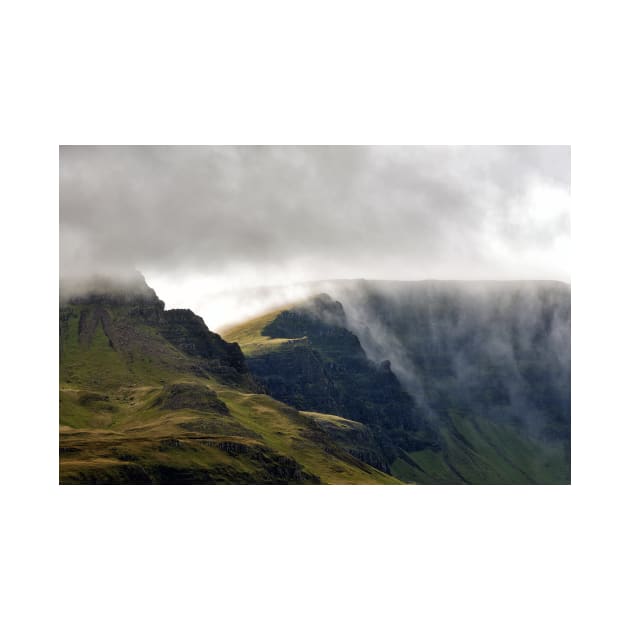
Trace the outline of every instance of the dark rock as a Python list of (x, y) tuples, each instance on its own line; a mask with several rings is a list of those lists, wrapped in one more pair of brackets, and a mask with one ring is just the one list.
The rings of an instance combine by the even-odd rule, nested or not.
[(165, 451), (182, 447), (182, 443), (178, 439), (172, 438), (167, 438), (159, 441), (159, 451)]
[(244, 356), (238, 344), (225, 342), (219, 335), (208, 330), (202, 318), (187, 309), (175, 309), (164, 312), (160, 322), (159, 329), (164, 338), (186, 354), (202, 360), (201, 366), (214, 375), (221, 376), (225, 381), (239, 383), (249, 375)]
[(370, 428), (380, 449), (380, 469), (386, 469), (382, 462), (391, 462), (396, 458), (399, 449), (409, 447), (409, 439), (416, 439), (416, 433), (422, 435), (424, 440), (434, 441), (435, 435), (412, 398), (404, 389), (386, 361), (378, 365), (369, 360), (357, 336), (343, 326), (347, 324), (343, 306), (324, 295), (316, 298), (303, 306), (280, 313), (262, 332), (266, 336), (284, 338), (306, 338), (306, 342), (296, 345), (285, 345), (266, 354), (259, 354), (247, 359), (250, 370), (272, 396), (299, 409), (331, 414), (363, 423)]
[[(189, 373), (201, 377), (214, 376), (227, 383), (246, 386), (253, 391), (261, 391), (249, 373), (243, 354), (238, 344), (225, 342), (219, 335), (208, 330), (202, 318), (185, 309), (164, 310), (164, 304), (139, 274), (118, 280), (99, 278), (82, 279), (76, 282), (62, 283), (60, 300), (59, 321), (61, 362), (71, 334), (76, 334), (80, 347), (89, 350), (97, 333), (102, 329), (110, 348), (119, 353), (124, 362), (130, 366), (135, 362), (153, 363), (160, 369)], [(69, 379), (73, 373), (69, 371), (63, 375)]]
[(225, 404), (217, 395), (214, 391), (200, 384), (194, 383), (172, 383), (165, 386), (155, 405), (165, 409), (170, 409), (174, 410), (187, 408), (199, 411), (210, 411), (224, 415), (229, 415), (229, 410)]

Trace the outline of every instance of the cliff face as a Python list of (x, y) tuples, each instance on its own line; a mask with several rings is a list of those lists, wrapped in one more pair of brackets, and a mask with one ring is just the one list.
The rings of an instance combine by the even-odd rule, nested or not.
[(496, 421), (519, 426), (537, 438), (565, 440), (570, 439), (570, 287), (564, 283), (544, 282), (457, 283), (450, 282), (388, 283), (364, 282), (339, 290), (351, 316), (349, 326), (359, 337), (369, 356), (376, 360), (387, 357), (406, 388), (428, 415), (439, 422), (452, 408), (463, 414), (476, 414)]
[[(570, 479), (570, 288), (560, 283), (455, 283), (441, 282), (395, 283), (358, 281), (333, 284), (329, 290), (339, 301), (323, 295), (297, 306), (262, 316), (228, 332), (228, 339), (242, 341), (249, 368), (270, 394), (302, 410), (337, 416), (360, 423), (371, 433), (386, 469), (405, 481), (424, 483), (567, 483)], [(374, 463), (374, 451), (360, 428), (320, 420), (321, 425), (355, 456)]]
[(159, 321), (159, 330), (163, 337), (177, 348), (188, 355), (198, 359), (208, 372), (229, 382), (246, 382), (253, 387), (253, 383), (249, 377), (244, 355), (237, 343), (227, 343), (219, 335), (208, 330), (202, 318), (187, 309), (176, 309), (164, 311)]
[[(340, 283), (335, 294), (344, 304), (350, 329), (357, 334), (368, 356), (375, 361), (387, 358), (404, 386), (441, 436), (441, 449), (449, 469), (468, 481), (486, 482), (493, 478), (486, 462), (492, 459), (497, 482), (512, 479), (525, 483), (535, 481), (566, 483), (570, 478), (571, 394), (571, 293), (569, 285), (558, 282), (377, 282)], [(422, 453), (409, 464), (433, 470)], [(426, 477), (418, 471), (420, 480)]]
[(261, 331), (261, 335), (274, 339), (293, 339), (298, 341), (274, 347), (267, 353), (262, 352), (248, 358), (248, 366), (270, 395), (299, 409), (335, 415), (362, 423), (372, 432), (381, 450), (382, 460), (391, 462), (395, 459), (399, 448), (414, 449), (432, 445), (437, 437), (427, 424), (412, 398), (402, 387), (387, 361), (377, 364), (369, 360), (356, 335), (349, 331), (343, 306), (326, 295), (321, 295), (302, 306), (282, 312)]
[(246, 385), (255, 389), (255, 385), (248, 372), (244, 357), (238, 344), (225, 342), (219, 335), (208, 330), (202, 319), (188, 310), (165, 310), (163, 303), (141, 278), (121, 285), (102, 281), (80, 293), (74, 293), (62, 290), (60, 306), (60, 346), (62, 379), (69, 381), (87, 375), (79, 370), (73, 370), (74, 359), (86, 359), (97, 365), (99, 360), (98, 353), (108, 364), (115, 364), (121, 384), (140, 378), (146, 379), (153, 373), (154, 380), (163, 380), (164, 372), (185, 373), (217, 377), (228, 383)]

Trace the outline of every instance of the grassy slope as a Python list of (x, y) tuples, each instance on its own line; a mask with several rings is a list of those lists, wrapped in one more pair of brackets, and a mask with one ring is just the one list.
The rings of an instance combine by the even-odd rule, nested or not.
[(329, 423), (338, 427), (341, 429), (345, 429), (360, 428), (364, 426), (362, 423), (352, 420), (331, 414), (308, 411), (303, 411), (302, 414), (312, 418), (317, 421)]
[(424, 483), (537, 484), (569, 483), (571, 479), (565, 478), (566, 470), (561, 447), (549, 445), (541, 452), (541, 446), (533, 442), (512, 427), (498, 425), (480, 418), (470, 419), (451, 412), (451, 427), (442, 427), (441, 431), (445, 446), (444, 453), (425, 450), (407, 454), (411, 462), (399, 458), (392, 466), (392, 474), (409, 482)]
[[(182, 374), (172, 367), (189, 359), (161, 338), (153, 339), (159, 351), (151, 355), (126, 357), (112, 348), (101, 326), (97, 327), (89, 345), (81, 344), (78, 337), (78, 318), (72, 318), (63, 334), (60, 379), (60, 478), (62, 483), (112, 482), (119, 483), (158, 481), (236, 483), (274, 482), (373, 483), (398, 483), (394, 479), (354, 459), (336, 447), (311, 419), (267, 396), (229, 387), (214, 380)], [(164, 409), (157, 404), (165, 383), (182, 381), (209, 387), (226, 403), (231, 415), (192, 409)], [(156, 333), (148, 327), (142, 333), (149, 341)], [(160, 354), (168, 357), (172, 362), (156, 359)]]
[[(102, 326), (98, 325), (88, 345), (79, 343), (79, 317), (82, 307), (74, 306), (65, 308), (72, 312), (61, 340), (60, 375), (61, 383), (75, 383), (84, 387), (92, 385), (108, 388), (123, 384), (131, 386), (162, 383), (173, 377), (178, 365), (189, 365), (191, 360), (170, 344), (166, 343), (154, 328), (140, 324), (136, 324), (136, 335), (145, 346), (152, 348), (155, 352), (137, 353), (129, 360), (111, 347)], [(126, 308), (109, 308), (113, 317), (125, 318)]]
[[(60, 447), (67, 452), (61, 462), (61, 475), (64, 480), (79, 479), (81, 470), (117, 466), (121, 460), (133, 461), (145, 468), (158, 464), (188, 470), (191, 466), (217, 471), (213, 476), (219, 481), (238, 481), (239, 473), (247, 473), (264, 481), (266, 475), (256, 463), (256, 458), (265, 451), (296, 460), (308, 474), (316, 476), (324, 483), (397, 483), (394, 479), (341, 453), (337, 456), (329, 452), (331, 446), (305, 416), (265, 395), (245, 392), (211, 382), (213, 389), (230, 410), (230, 416), (190, 409), (172, 410), (155, 409), (152, 405), (162, 390), (156, 387), (123, 388), (102, 394), (115, 402), (113, 411), (99, 409), (97, 413), (76, 403), (81, 391), (62, 390)], [(228, 455), (215, 445), (227, 442), (250, 447), (250, 452)], [(180, 443), (175, 447), (168, 446), (173, 439)], [(72, 448), (81, 450), (73, 457)], [(197, 383), (209, 384), (200, 378)]]
[(317, 444), (322, 439), (313, 435), (320, 430), (308, 416), (265, 395), (257, 394), (243, 394), (230, 389), (223, 389), (219, 387), (216, 391), (226, 403), (234, 417), (244, 426), (261, 435), (265, 442), (280, 453), (294, 458), (304, 465), (305, 469), (316, 474), (326, 483), (399, 483), (398, 480), (352, 458), (330, 457), (326, 443)]
[(239, 343), (241, 349), (245, 355), (249, 357), (281, 349), (286, 344), (300, 342), (306, 338), (294, 339), (273, 338), (262, 335), (261, 331), (269, 324), (283, 311), (291, 307), (291, 304), (279, 309), (275, 310), (240, 324), (233, 326), (222, 331), (222, 336), (226, 341)]

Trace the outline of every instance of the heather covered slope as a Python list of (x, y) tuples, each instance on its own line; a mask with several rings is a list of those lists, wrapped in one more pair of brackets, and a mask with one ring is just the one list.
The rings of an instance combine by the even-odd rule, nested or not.
[[(381, 466), (405, 481), (421, 483), (568, 483), (570, 479), (570, 289), (561, 283), (395, 283), (359, 281), (330, 284), (329, 291), (338, 302), (326, 295), (261, 317), (225, 332), (226, 339), (240, 342), (250, 368), (271, 395), (309, 412), (338, 415), (363, 424), (376, 442)], [(355, 449), (354, 453), (366, 461), (375, 461), (373, 449)], [(323, 425), (348, 449), (352, 448), (331, 423)]]
[(91, 291), (63, 292), (60, 307), (60, 479), (62, 483), (397, 483), (394, 479), (360, 461), (339, 446), (315, 420), (263, 394), (250, 375), (238, 345), (208, 331), (201, 319), (187, 310), (168, 311), (143, 281), (137, 279), (125, 285), (106, 283)]

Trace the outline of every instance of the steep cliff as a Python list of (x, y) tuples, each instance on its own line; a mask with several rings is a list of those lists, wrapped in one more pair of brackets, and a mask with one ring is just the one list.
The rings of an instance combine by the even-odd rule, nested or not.
[[(381, 282), (347, 281), (328, 285), (337, 302), (326, 294), (225, 331), (228, 339), (241, 342), (250, 370), (271, 395), (303, 410), (340, 416), (363, 424), (372, 434), (388, 469), (405, 481), (424, 483), (567, 483), (570, 479), (570, 288), (560, 283), (531, 282), (517, 283)], [(349, 450), (352, 431), (341, 437), (340, 426), (326, 425)], [(360, 431), (353, 437), (362, 442)], [(374, 456), (369, 448), (364, 457)]]
[[(417, 449), (436, 446), (437, 434), (427, 423), (411, 396), (405, 391), (387, 361), (376, 363), (369, 360), (357, 336), (347, 329), (347, 321), (343, 306), (323, 293), (305, 303), (279, 313), (261, 328), (259, 336), (273, 340), (284, 339), (285, 343), (278, 344), (270, 343), (267, 352), (255, 341), (252, 354), (248, 342), (243, 345), (249, 368), (270, 395), (299, 409), (338, 416), (361, 423), (372, 433), (380, 450), (379, 459), (386, 463), (382, 468), (388, 471), (388, 464), (396, 459), (399, 449)], [(227, 337), (242, 340), (240, 328), (226, 332)]]

